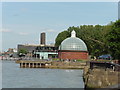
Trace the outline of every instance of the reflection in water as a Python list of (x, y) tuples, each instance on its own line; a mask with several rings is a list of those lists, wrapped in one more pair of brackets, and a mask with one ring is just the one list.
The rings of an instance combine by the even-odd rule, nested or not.
[(64, 69), (53, 69), (37, 68), (19, 68), (19, 64), (17, 64), (12, 61), (3, 61), (2, 72), (3, 70), (2, 75), (3, 75), (2, 79), (3, 77), (2, 86), (4, 88), (84, 88), (84, 84), (82, 76), (83, 71), (81, 70), (72, 70), (68, 69), (70, 70)]
[(67, 72), (74, 72), (74, 70), (64, 70)]

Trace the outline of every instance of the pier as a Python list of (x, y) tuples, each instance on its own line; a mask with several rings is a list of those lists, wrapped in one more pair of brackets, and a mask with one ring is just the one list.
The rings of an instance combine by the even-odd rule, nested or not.
[(37, 60), (31, 61), (33, 60), (18, 60), (15, 62), (20, 64), (20, 68), (49, 68), (62, 69), (83, 69), (86, 65), (86, 63), (84, 62), (73, 62), (59, 61), (51, 61)]
[(19, 60), (21, 61), (17, 61), (15, 62), (20, 64), (20, 68), (43, 68), (47, 66), (50, 66), (51, 65), (51, 61), (32, 61), (28, 60), (30, 61), (26, 60)]

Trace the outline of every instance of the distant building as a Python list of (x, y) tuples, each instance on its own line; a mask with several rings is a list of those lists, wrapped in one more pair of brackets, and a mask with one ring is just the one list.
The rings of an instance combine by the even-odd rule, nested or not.
[(56, 58), (58, 55), (58, 51), (57, 53), (58, 49), (58, 48), (53, 45), (46, 45), (46, 39), (45, 41), (46, 38), (45, 33), (41, 33), (40, 39), (40, 41), (41, 39), (40, 44), (36, 45), (37, 44), (33, 45), (29, 44), (24, 45), (20, 44), (18, 46), (18, 52), (22, 49), (24, 49), (29, 53), (26, 55), (32, 57), (42, 59)]
[(17, 50), (16, 48), (10, 48), (5, 52), (1, 53), (0, 57), (1, 56), (2, 56), (6, 58), (6, 59), (12, 57), (13, 58), (17, 58), (18, 57)]
[(35, 49), (34, 53), (34, 57), (41, 58), (39, 59), (44, 59), (57, 58), (58, 56), (58, 52), (56, 51), (58, 51), (57, 47), (50, 45), (46, 45), (44, 46), (39, 46)]
[(27, 44), (23, 45), (25, 44), (18, 44), (17, 49), (18, 49), (18, 53), (21, 49), (25, 49), (27, 52), (32, 53), (33, 51), (34, 50), (38, 47), (36, 46), (40, 46), (38, 45)]
[(71, 37), (68, 38), (63, 41), (59, 47), (58, 53), (58, 57), (61, 59), (69, 59), (74, 60), (77, 59), (75, 60), (82, 59), (88, 59), (88, 53), (86, 44), (80, 39), (76, 37), (76, 32), (73, 30), (71, 33)]
[(9, 48), (7, 52), (6, 53), (6, 54), (10, 54), (17, 53), (17, 49), (15, 48)]
[(44, 45), (46, 44), (46, 35), (43, 31), (43, 33), (41, 33), (41, 42), (40, 40), (41, 43), (39, 44)]
[(18, 47), (18, 51), (21, 49), (25, 49), (31, 57), (42, 59), (56, 58), (58, 53), (57, 52), (57, 47), (56, 47), (52, 45), (20, 45), (19, 43)]

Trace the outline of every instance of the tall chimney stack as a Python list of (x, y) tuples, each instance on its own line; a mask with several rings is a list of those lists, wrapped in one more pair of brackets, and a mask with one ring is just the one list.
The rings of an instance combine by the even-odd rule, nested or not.
[(46, 36), (44, 31), (42, 34), (41, 32), (41, 40), (40, 44), (45, 45), (46, 43)]

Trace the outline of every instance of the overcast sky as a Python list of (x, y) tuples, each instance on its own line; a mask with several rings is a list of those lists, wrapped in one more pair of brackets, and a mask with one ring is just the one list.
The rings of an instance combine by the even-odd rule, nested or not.
[(41, 31), (42, 32), (46, 32), (47, 38), (47, 44), (54, 43), (55, 41), (55, 39), (59, 32), (60, 32), (67, 29), (68, 27), (73, 26), (78, 26), (86, 24), (87, 26), (88, 24), (97, 25), (95, 24), (105, 25), (111, 22), (112, 21), (116, 21), (118, 18), (118, 3), (116, 2), (57, 2), (59, 3), (51, 2), (3, 2), (2, 7), (2, 24), (3, 26), (1, 30), (0, 28), (0, 32), (2, 32), (2, 46), (3, 50), (7, 50), (9, 48), (16, 48), (17, 46), (17, 44), (39, 44), (39, 39)]

